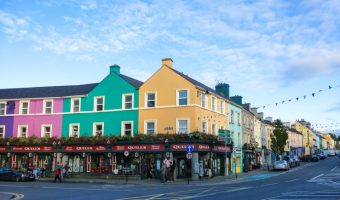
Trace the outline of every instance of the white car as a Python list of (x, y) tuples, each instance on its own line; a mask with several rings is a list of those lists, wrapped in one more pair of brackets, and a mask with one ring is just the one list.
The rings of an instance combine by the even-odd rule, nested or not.
[(277, 160), (279, 161), (275, 161), (274, 164), (274, 170), (289, 170), (290, 168), (290, 167), (287, 161), (285, 160)]

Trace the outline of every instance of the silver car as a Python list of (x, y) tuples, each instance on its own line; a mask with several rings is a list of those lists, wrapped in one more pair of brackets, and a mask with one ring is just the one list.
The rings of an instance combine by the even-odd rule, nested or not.
[(290, 168), (290, 167), (287, 161), (283, 160), (277, 160), (279, 161), (275, 161), (274, 164), (274, 170), (289, 170)]

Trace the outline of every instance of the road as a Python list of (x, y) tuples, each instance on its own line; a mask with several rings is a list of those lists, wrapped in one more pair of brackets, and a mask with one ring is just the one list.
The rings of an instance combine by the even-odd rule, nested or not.
[(139, 185), (119, 184), (115, 185), (95, 184), (57, 183), (43, 182), (25, 182), (21, 183), (9, 182), (0, 182), (0, 193), (2, 198), (6, 199), (9, 194), (16, 194), (18, 199), (36, 200), (37, 199), (70, 199), (74, 200), (87, 199), (115, 199), (128, 200), (151, 199), (231, 199), (235, 200), (240, 199), (309, 199), (340, 199), (340, 160), (337, 156), (315, 163), (309, 163), (303, 166), (291, 169), (290, 171), (250, 176), (238, 182), (225, 181), (217, 182), (195, 182), (189, 185), (183, 184), (155, 184)]

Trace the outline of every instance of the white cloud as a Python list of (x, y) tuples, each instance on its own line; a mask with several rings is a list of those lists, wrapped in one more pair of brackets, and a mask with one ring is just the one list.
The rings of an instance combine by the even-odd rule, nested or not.
[(0, 24), (2, 24), (2, 30), (9, 35), (9, 36), (18, 40), (20, 40), (28, 33), (27, 31), (29, 24), (26, 20), (10, 13), (5, 12), (0, 10)]
[(96, 9), (97, 7), (96, 0), (89, 0), (87, 1), (83, 4), (80, 5), (80, 8), (83, 10), (89, 10)]

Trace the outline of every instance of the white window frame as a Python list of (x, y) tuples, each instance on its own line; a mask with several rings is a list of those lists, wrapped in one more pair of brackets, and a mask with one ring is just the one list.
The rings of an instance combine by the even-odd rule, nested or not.
[[(181, 134), (189, 134), (190, 132), (190, 118), (176, 118), (176, 133)], [(187, 122), (187, 133), (180, 133), (179, 130), (179, 121), (181, 121), (182, 120), (186, 120)]]
[(225, 104), (226, 103), (222, 100), (220, 100), (220, 113), (224, 114), (225, 112), (225, 108), (224, 110)]
[[(125, 93), (127, 94), (123, 94), (122, 97), (122, 109), (125, 110), (129, 110), (134, 109), (134, 93)], [(131, 105), (132, 103), (131, 108), (126, 108), (125, 102), (126, 104), (125, 97), (127, 96), (132, 96), (132, 98)]]
[(53, 134), (52, 130), (53, 132), (52, 128), (52, 124), (42, 124), (41, 127), (41, 137), (45, 137), (45, 131), (44, 133), (45, 127), (50, 127), (50, 137), (52, 137), (52, 132)]
[[(3, 128), (3, 133), (1, 134), (3, 134), (2, 138), (5, 138), (6, 130), (6, 126), (4, 125), (0, 125), (0, 128)], [(1, 137), (0, 136), (0, 138), (1, 138)]]
[(231, 110), (230, 115), (230, 124), (234, 124), (234, 114), (235, 114), (234, 110)]
[[(176, 92), (176, 105), (179, 106), (188, 106), (190, 101), (189, 102), (190, 90), (188, 89), (182, 88), (184, 89), (177, 89)], [(182, 91), (186, 91), (187, 93), (187, 98), (186, 96), (187, 102), (188, 103), (184, 105), (180, 105), (179, 100), (180, 100), (179, 97), (179, 92)]]
[(25, 115), (27, 114), (22, 114), (24, 113), (22, 111), (23, 107), (23, 104), (26, 103), (27, 103), (28, 107), (27, 105), (27, 113), (28, 115), (30, 110), (29, 107), (30, 109), (30, 101), (20, 101), (19, 112), (20, 114)]
[[(156, 135), (157, 133), (157, 120), (153, 119), (149, 120), (145, 120), (144, 123), (144, 133), (148, 135)], [(148, 131), (147, 124), (150, 123), (154, 123), (154, 132), (153, 134), (146, 132)]]
[[(95, 96), (94, 99), (94, 111), (99, 112), (101, 112), (105, 110), (105, 96)], [(97, 102), (97, 98), (98, 99), (101, 98), (103, 99), (103, 109), (100, 111), (97, 110), (97, 104), (98, 106)]]
[(212, 109), (212, 111), (215, 111), (216, 113), (217, 108), (216, 101), (217, 103), (217, 98), (214, 96), (213, 95), (211, 99), (212, 99), (211, 105)]
[[(46, 114), (52, 114), (53, 113), (53, 109), (54, 105), (53, 104), (53, 100), (51, 99), (46, 99), (48, 100), (44, 100), (43, 103), (43, 113)], [(49, 113), (46, 112), (46, 108), (48, 108), (46, 106), (47, 102), (51, 102), (51, 112)]]
[[(204, 120), (201, 122), (201, 127), (202, 133), (203, 133), (207, 134), (208, 132), (208, 122)], [(204, 132), (203, 125), (205, 122), (205, 129), (206, 129)]]
[(130, 122), (131, 126), (131, 138), (134, 134), (133, 130), (134, 132), (134, 121), (122, 121), (121, 124), (121, 136), (126, 136), (125, 133), (125, 124), (129, 124)]
[(201, 106), (202, 108), (206, 108), (207, 104), (206, 98), (206, 94), (205, 93), (201, 93)]
[(93, 125), (93, 130), (92, 128), (93, 132), (93, 136), (97, 136), (97, 132), (96, 134), (97, 131), (96, 128), (97, 125), (101, 125), (102, 127), (102, 131), (101, 136), (104, 136), (104, 122), (94, 122)]
[[(73, 113), (77, 113), (81, 112), (81, 98), (71, 98), (71, 106), (70, 111)], [(74, 109), (74, 101), (75, 101), (78, 100), (79, 102), (79, 111), (76, 112)]]
[(215, 123), (212, 123), (211, 126), (211, 133), (214, 135), (218, 135), (217, 126)]
[(69, 137), (75, 137), (74, 135), (73, 134), (73, 129), (72, 131), (73, 126), (78, 126), (78, 135), (76, 137), (81, 137), (80, 136), (80, 123), (72, 123), (70, 124), (69, 125)]
[(7, 108), (7, 102), (5, 101), (0, 101), (0, 105), (3, 104), (4, 106), (4, 114), (2, 115), (0, 113), (0, 116), (2, 116), (6, 115), (7, 113), (6, 114), (7, 110), (6, 112)]
[[(145, 95), (145, 108), (153, 108), (157, 107), (157, 92), (155, 92), (149, 91), (151, 92), (146, 92)], [(148, 105), (149, 99), (148, 98), (148, 94), (154, 94), (155, 96), (154, 103), (154, 107), (149, 107)]]
[(24, 126), (26, 129), (26, 139), (28, 136), (28, 125), (18, 125), (17, 136), (18, 137), (22, 137), (22, 133), (21, 130)]

